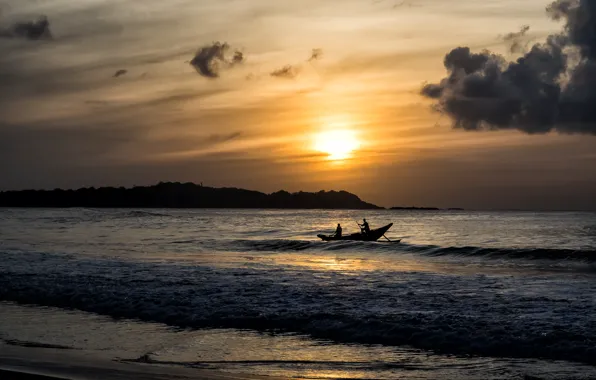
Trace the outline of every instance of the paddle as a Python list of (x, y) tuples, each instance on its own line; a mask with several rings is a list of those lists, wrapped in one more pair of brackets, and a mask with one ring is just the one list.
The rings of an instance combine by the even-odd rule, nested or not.
[(364, 232), (361, 225), (356, 221), (354, 222), (358, 225), (361, 232), (361, 233), (365, 233)]
[[(384, 239), (387, 239), (387, 242), (394, 244), (398, 244), (401, 243), (402, 239), (392, 240), (388, 239), (385, 235), (382, 236), (386, 238)], [(384, 241), (378, 241), (381, 243)]]

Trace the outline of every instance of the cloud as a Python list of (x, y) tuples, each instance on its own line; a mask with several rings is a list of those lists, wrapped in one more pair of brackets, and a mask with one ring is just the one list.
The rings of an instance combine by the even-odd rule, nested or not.
[(137, 128), (120, 128), (114, 125), (108, 125), (88, 126), (84, 128), (68, 125), (64, 127), (53, 123), (49, 129), (47, 125), (33, 124), (21, 124), (13, 125), (1, 123), (0, 128), (0, 159), (4, 162), (12, 162), (14, 165), (8, 165), (0, 171), (7, 184), (18, 178), (38, 177), (47, 179), (47, 171), (62, 167), (77, 167), (92, 163), (106, 161), (102, 158), (115, 150), (129, 145), (139, 138), (142, 130)]
[(243, 53), (236, 50), (231, 58), (227, 58), (226, 55), (230, 48), (230, 46), (226, 43), (215, 42), (211, 45), (201, 47), (196, 53), (190, 63), (200, 75), (209, 78), (218, 78), (220, 75), (220, 70), (224, 67), (229, 68), (244, 62), (245, 58)]
[(226, 142), (234, 140), (242, 136), (242, 132), (238, 131), (237, 132), (233, 132), (228, 134), (212, 134), (205, 138), (204, 142), (206, 143), (213, 144), (217, 144)]
[(128, 73), (129, 72), (125, 69), (119, 69), (121, 70), (117, 70), (113, 76), (114, 77), (119, 77), (124, 75)]
[(13, 24), (9, 29), (0, 30), (0, 37), (9, 38), (21, 38), (31, 40), (52, 39), (52, 34), (49, 27), (49, 22), (46, 16), (41, 16), (39, 19), (34, 21), (20, 22)]
[(522, 53), (525, 47), (523, 43), (527, 33), (530, 29), (531, 26), (525, 25), (521, 27), (520, 32), (514, 32), (506, 34), (503, 38), (503, 41), (509, 44), (509, 51), (512, 53)]
[(316, 49), (312, 49), (311, 55), (309, 59), (307, 61), (309, 62), (321, 59), (323, 54), (323, 50), (319, 48), (314, 48)]
[(240, 64), (244, 62), (245, 58), (243, 53), (239, 51), (236, 51), (233, 56), (232, 60), (232, 64)]
[(547, 7), (547, 13), (555, 20), (562, 20), (565, 24), (562, 32), (548, 37), (545, 42), (533, 45), (528, 52), (513, 62), (509, 62), (502, 56), (485, 51), (473, 54), (468, 47), (457, 47), (446, 55), (444, 62), (448, 75), (438, 83), (425, 84), (421, 91), (422, 95), (435, 101), (434, 109), (449, 116), (453, 122), (453, 127), (471, 131), (484, 130), (515, 129), (531, 134), (552, 132), (589, 134), (596, 135), (596, 53), (596, 3), (592, 0), (557, 0)]
[[(299, 75), (302, 70), (302, 65), (298, 64), (294, 65), (289, 64), (282, 67), (271, 72), (270, 76), (278, 78), (287, 79), (295, 79)], [(310, 62), (321, 59), (323, 54), (323, 50), (319, 48), (314, 48), (316, 49), (312, 49), (310, 57), (305, 62)]]
[[(36, 120), (18, 121), (10, 121), (0, 120), (0, 161), (15, 163), (0, 168), (0, 175), (4, 180), (5, 185), (30, 183), (40, 186), (54, 183), (54, 179), (47, 174), (58, 168), (67, 172), (66, 168), (76, 170), (93, 165), (99, 165), (107, 167), (117, 167), (128, 162), (147, 161), (164, 154), (200, 149), (207, 149), (243, 138), (247, 133), (239, 131), (224, 131), (214, 134), (201, 135), (192, 130), (194, 123), (210, 125), (217, 123), (218, 118), (207, 112), (201, 117), (195, 116), (192, 124), (187, 120), (171, 119), (167, 106), (177, 104), (185, 98), (181, 96), (167, 96), (153, 101), (138, 103), (134, 107), (116, 104), (102, 104), (98, 107), (84, 108), (84, 112), (78, 115), (57, 115)], [(177, 126), (164, 131), (162, 126), (169, 123)], [(248, 116), (244, 115), (237, 118), (246, 120)], [(152, 163), (147, 163), (147, 168), (151, 167)], [(96, 177), (96, 181), (102, 178)]]
[(275, 70), (270, 73), (272, 77), (289, 79), (293, 79), (297, 77), (302, 69), (298, 66), (286, 65), (283, 67)]

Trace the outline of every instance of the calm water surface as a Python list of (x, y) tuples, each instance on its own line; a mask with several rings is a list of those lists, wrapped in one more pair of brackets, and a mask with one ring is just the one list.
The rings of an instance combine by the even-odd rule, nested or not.
[[(146, 355), (155, 363), (305, 378), (427, 379), (440, 378), (515, 378), (527, 374), (544, 378), (588, 378), (596, 376), (596, 213), (517, 213), (374, 211), (165, 210), (27, 209), (0, 209), (0, 302), (0, 339), (9, 344), (57, 345), (93, 352), (126, 361)], [(365, 216), (373, 228), (394, 222), (387, 236), (403, 243), (320, 242), (317, 233), (331, 233), (339, 221), (347, 234), (358, 229), (356, 222)]]

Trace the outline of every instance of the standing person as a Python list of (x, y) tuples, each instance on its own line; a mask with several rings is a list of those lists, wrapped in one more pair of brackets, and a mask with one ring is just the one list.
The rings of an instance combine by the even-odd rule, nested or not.
[(370, 228), (368, 223), (365, 218), (364, 220), (363, 218), (363, 224), (361, 225), (359, 224), (360, 227), (362, 232), (367, 235), (370, 233)]

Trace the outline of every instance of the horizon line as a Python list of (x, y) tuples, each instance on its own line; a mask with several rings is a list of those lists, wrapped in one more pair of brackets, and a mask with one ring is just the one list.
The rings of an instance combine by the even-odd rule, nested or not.
[[(75, 191), (89, 189), (99, 189), (103, 188), (120, 189), (127, 189), (154, 187), (165, 184), (184, 185), (193, 185), (199, 187), (215, 189), (234, 189), (250, 191), (261, 193), (267, 195), (283, 192), (291, 194), (307, 193), (314, 194), (322, 192), (343, 192), (355, 195), (365, 203), (370, 203), (366, 201), (362, 200), (358, 194), (352, 193), (346, 190), (321, 190), (314, 192), (301, 190), (292, 192), (282, 189), (269, 193), (257, 190), (228, 186), (217, 187), (204, 185), (202, 182), (198, 183), (189, 181), (184, 182), (164, 181), (160, 181), (155, 184), (149, 185), (116, 186), (112, 185), (92, 186), (84, 186), (77, 188), (69, 188), (65, 189), (56, 187), (52, 189), (46, 188), (26, 188), (15, 190), (8, 190), (0, 189), (0, 193), (17, 192), (37, 191), (41, 192), (45, 191), (49, 192), (54, 191)], [(446, 211), (459, 212), (554, 212), (560, 213), (567, 212), (576, 212), (595, 213), (596, 210), (586, 209), (532, 209), (510, 208), (473, 208), (451, 207), (419, 206), (393, 206), (387, 207), (381, 206), (371, 203), (371, 204), (383, 210), (390, 211), (419, 211), (430, 212), (437, 211), (444, 212)], [(132, 209), (144, 209), (142, 208), (154, 209), (160, 207), (129, 207)], [(223, 207), (219, 208), (215, 207), (212, 209), (242, 209), (240, 208)], [(66, 208), (89, 208), (93, 209), (93, 207), (63, 207)], [(250, 208), (253, 209), (261, 209), (266, 210), (272, 208)], [(0, 207), (1, 210), (14, 207)], [(30, 207), (33, 208), (47, 208), (45, 207)], [(329, 208), (329, 210), (337, 210), (335, 209)], [(179, 209), (186, 209), (182, 207)], [(303, 210), (310, 210), (306, 208)]]

